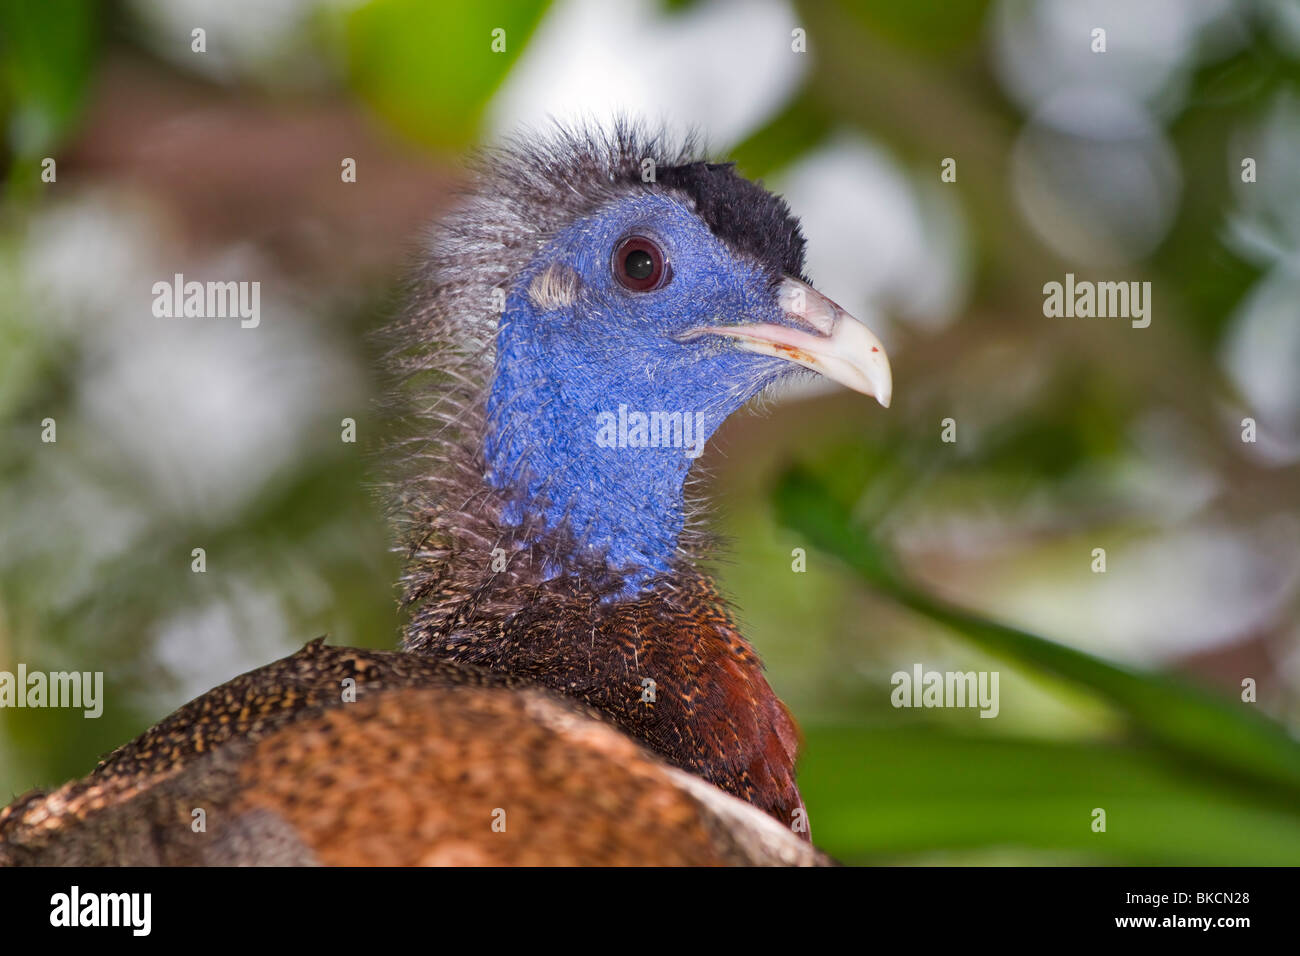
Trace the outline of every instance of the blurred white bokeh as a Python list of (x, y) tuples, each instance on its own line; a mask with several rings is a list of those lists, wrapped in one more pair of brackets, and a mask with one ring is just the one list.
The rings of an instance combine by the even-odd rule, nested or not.
[[(361, 401), (363, 386), (355, 357), (346, 354), (277, 281), (276, 273), (246, 248), (234, 247), (198, 260), (176, 255), (160, 237), (169, 231), (153, 209), (124, 195), (91, 195), (41, 211), (31, 228), (26, 267), (32, 302), (42, 304), (29, 320), (60, 325), (81, 357), (75, 402), (100, 471), (128, 476), (140, 485), (151, 509), (211, 522), (225, 519), (280, 470), (294, 466), (320, 438), (320, 395), (329, 395), (331, 402)], [(242, 328), (238, 318), (156, 318), (152, 312), (154, 282), (171, 282), (178, 271), (189, 280), (261, 281), (261, 323), (255, 328)]]
[(1104, 88), (1073, 88), (1057, 94), (1028, 119), (1017, 138), (1010, 166), (1012, 189), (1021, 212), (1040, 239), (1071, 262), (1097, 266), (1120, 266), (1141, 258), (1153, 251), (1166, 236), (1176, 216), (1182, 185), (1178, 157), (1164, 133), (1139, 104)]
[[(969, 279), (966, 232), (957, 202), (945, 192), (933, 170), (927, 177), (911, 176), (885, 149), (858, 135), (844, 132), (801, 158), (772, 182), (800, 217), (807, 240), (807, 271), (818, 287), (857, 317), (899, 318), (933, 331), (945, 325), (964, 307)], [(889, 346), (888, 328), (873, 326)]]
[(636, 0), (615, 4), (599, 0), (559, 0), (550, 9), (490, 106), (488, 126), (499, 137), (543, 122), (548, 116), (571, 122), (624, 114), (666, 124), (676, 131), (703, 130), (713, 148), (722, 150), (740, 141), (778, 111), (794, 93), (813, 53), (792, 53), (790, 32), (799, 24), (792, 8), (780, 0), (715, 0), (673, 13), (654, 0)]
[[(1164, 121), (1184, 109), (1192, 72), (1200, 62), (1229, 55), (1247, 41), (1249, 28), (1243, 13), (1226, 0), (1186, 3), (1173, 0), (1071, 2), (1067, 0), (1002, 0), (990, 16), (990, 62), (1006, 93), (1028, 117), (1017, 138), (1011, 164), (1012, 188), (1021, 212), (1042, 241), (1066, 259), (1084, 266), (1111, 267), (1127, 264), (1150, 254), (1166, 237), (1175, 217), (1183, 183), (1178, 159), (1163, 130)], [(1105, 30), (1105, 52), (1095, 50), (1095, 30)]]
[[(197, 72), (212, 80), (229, 83), (251, 78), (273, 79), (278, 86), (311, 86), (323, 80), (330, 72), (313, 47), (312, 21), (322, 6), (347, 6), (351, 0), (220, 0), (127, 0), (127, 6), (144, 28), (136, 33), (156, 54), (187, 70)], [(205, 31), (205, 54), (194, 56), (192, 32), (198, 27)]]
[[(1244, 9), (1228, 0), (1143, 0), (1137, 3), (1130, 0), (1000, 0), (991, 16), (990, 62), (1007, 95), (1030, 115), (1065, 91), (1082, 88), (1101, 89), (1151, 108), (1162, 115), (1172, 115), (1183, 106), (1190, 73), (1200, 59), (1227, 55), (1246, 43), (1248, 35)], [(1106, 52), (1093, 52), (1093, 30), (1105, 29)]]

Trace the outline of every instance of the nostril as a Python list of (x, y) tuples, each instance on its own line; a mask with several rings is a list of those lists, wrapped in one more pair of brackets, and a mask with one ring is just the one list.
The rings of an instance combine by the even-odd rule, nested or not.
[(831, 336), (841, 315), (846, 314), (840, 306), (798, 279), (787, 277), (781, 284), (780, 301), (787, 316), (796, 322), (824, 336)]

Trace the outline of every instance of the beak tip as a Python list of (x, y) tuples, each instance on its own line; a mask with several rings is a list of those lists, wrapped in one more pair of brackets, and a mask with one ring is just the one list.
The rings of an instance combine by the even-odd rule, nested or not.
[(859, 392), (874, 397), (883, 408), (889, 408), (892, 400), (892, 374), (883, 345), (866, 324), (850, 315), (840, 306), (799, 279), (786, 276), (781, 295), (786, 314), (800, 324), (811, 328), (811, 339), (804, 335), (798, 344), (806, 357), (795, 361)]
[(886, 368), (885, 374), (880, 377), (884, 379), (876, 383), (877, 387), (873, 393), (881, 407), (888, 409), (892, 401), (892, 376)]

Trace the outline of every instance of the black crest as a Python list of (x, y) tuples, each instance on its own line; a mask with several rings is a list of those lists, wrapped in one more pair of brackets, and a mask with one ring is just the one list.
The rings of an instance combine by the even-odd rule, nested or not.
[(693, 201), (697, 213), (709, 226), (713, 233), (736, 249), (754, 257), (764, 264), (776, 279), (786, 275), (803, 278), (805, 242), (798, 222), (783, 199), (769, 192), (761, 185), (738, 175), (734, 163), (693, 162), (688, 164), (666, 167), (657, 171), (657, 181), (663, 187), (685, 194)]

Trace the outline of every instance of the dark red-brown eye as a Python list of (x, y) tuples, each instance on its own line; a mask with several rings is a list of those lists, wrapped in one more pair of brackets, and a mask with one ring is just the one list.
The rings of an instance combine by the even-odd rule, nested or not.
[(665, 284), (668, 272), (663, 252), (657, 243), (643, 236), (631, 236), (622, 240), (615, 249), (612, 264), (614, 275), (622, 285), (632, 291), (643, 292), (654, 290)]

